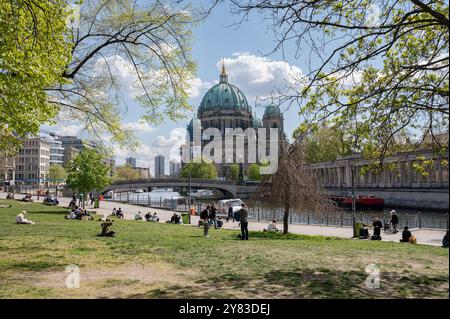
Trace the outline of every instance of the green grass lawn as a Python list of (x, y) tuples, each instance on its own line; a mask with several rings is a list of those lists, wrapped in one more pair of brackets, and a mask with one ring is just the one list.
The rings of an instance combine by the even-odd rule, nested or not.
[[(65, 209), (34, 203), (0, 200), (0, 204), (11, 204), (12, 208), (0, 208), (0, 298), (237, 298), (448, 298), (449, 278), (449, 262), (448, 249), (437, 247), (374, 241), (365, 241), (316, 236), (270, 234), (259, 232), (250, 232), (250, 241), (241, 241), (237, 238), (238, 230), (211, 230), (209, 239), (203, 237), (202, 229), (190, 226), (117, 220), (112, 227), (118, 237), (108, 238), (95, 237), (100, 231), (100, 221), (73, 221), (64, 219)], [(381, 270), (381, 285), (379, 289), (368, 289), (365, 285), (367, 274), (364, 269), (371, 263), (376, 264)], [(81, 280), (80, 289), (69, 289), (65, 287), (66, 265), (79, 265)], [(35, 225), (15, 225), (15, 215), (24, 208), (28, 211), (28, 218), (35, 221)]]

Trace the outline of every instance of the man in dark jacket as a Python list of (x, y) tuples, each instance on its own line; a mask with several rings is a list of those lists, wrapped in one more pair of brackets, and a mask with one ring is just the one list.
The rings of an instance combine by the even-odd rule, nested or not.
[(381, 240), (381, 230), (383, 226), (381, 221), (377, 218), (376, 217), (373, 223), (373, 230), (374, 228), (373, 234), (371, 238), (373, 240)]
[(200, 218), (202, 221), (203, 226), (204, 230), (204, 235), (205, 237), (209, 237), (208, 233), (209, 229), (209, 222), (208, 222), (210, 206), (207, 206), (200, 214)]
[(240, 216), (241, 236), (241, 240), (248, 240), (248, 211), (245, 205), (246, 204), (241, 204), (241, 208), (239, 211)]
[(397, 227), (399, 223), (399, 220), (398, 215), (397, 215), (395, 210), (392, 210), (391, 213), (392, 214), (391, 217), (391, 223), (393, 227), (393, 232), (394, 234), (398, 232)]
[(233, 208), (231, 204), (230, 204), (228, 208), (227, 223), (231, 217), (233, 219), (233, 223), (235, 221), (234, 216)]

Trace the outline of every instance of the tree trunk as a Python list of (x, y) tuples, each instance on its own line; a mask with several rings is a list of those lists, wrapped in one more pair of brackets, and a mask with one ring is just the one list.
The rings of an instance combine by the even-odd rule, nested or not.
[(288, 233), (288, 226), (289, 218), (290, 206), (287, 202), (285, 205), (285, 209), (283, 219), (283, 233), (286, 234)]

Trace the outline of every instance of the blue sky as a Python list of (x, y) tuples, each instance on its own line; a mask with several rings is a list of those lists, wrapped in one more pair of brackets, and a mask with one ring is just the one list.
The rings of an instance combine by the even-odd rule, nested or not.
[[(198, 25), (194, 31), (194, 38), (192, 54), (198, 66), (197, 77), (193, 83), (190, 100), (193, 110), (188, 117), (192, 117), (196, 111), (203, 95), (219, 78), (219, 70), (222, 59), (225, 59), (225, 63), (229, 76), (229, 81), (239, 87), (245, 94), (249, 103), (258, 117), (262, 117), (264, 104), (269, 104), (268, 100), (258, 103), (262, 106), (255, 107), (256, 96), (268, 99), (273, 91), (286, 85), (291, 74), (301, 74), (307, 72), (307, 52), (301, 54), (299, 59), (292, 58), (295, 52), (293, 47), (289, 50), (285, 61), (279, 52), (266, 56), (275, 46), (274, 38), (266, 23), (258, 16), (252, 16), (249, 21), (243, 22), (239, 28), (231, 26), (241, 18), (231, 14), (227, 5), (221, 5), (214, 10), (207, 20)], [(135, 132), (142, 144), (137, 151), (121, 150), (116, 151), (116, 164), (123, 164), (126, 156), (133, 156), (137, 158), (139, 166), (150, 167), (151, 173), (154, 174), (154, 156), (158, 154), (166, 155), (166, 160), (176, 147), (174, 146), (181, 135), (181, 129), (185, 128), (189, 118), (176, 122), (167, 122), (154, 128), (146, 124), (138, 123), (139, 117), (144, 111), (136, 104), (131, 99), (128, 103), (128, 111), (123, 120), (125, 125), (136, 129)], [(292, 136), (292, 131), (298, 126), (300, 119), (297, 113), (299, 107), (293, 107), (288, 110), (283, 108), (285, 120), (285, 130), (288, 136)], [(63, 135), (78, 134), (78, 125), (55, 126), (56, 132)], [(166, 162), (166, 170), (168, 170), (168, 159)]]

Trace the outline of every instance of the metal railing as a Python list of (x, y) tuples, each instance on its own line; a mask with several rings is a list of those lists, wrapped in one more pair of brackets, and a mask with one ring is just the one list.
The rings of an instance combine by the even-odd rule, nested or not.
[[(360, 222), (368, 225), (372, 225), (374, 218), (377, 217), (382, 221), (383, 225), (390, 222), (390, 216), (389, 212), (381, 212), (377, 213), (373, 212), (357, 212), (354, 216), (352, 212), (341, 211), (325, 214), (319, 214), (304, 212), (301, 213), (291, 210), (289, 214), (289, 224), (298, 224), (347, 227), (353, 226), (353, 221)], [(399, 230), (405, 226), (412, 228), (448, 229), (449, 225), (449, 213), (438, 214), (426, 213), (417, 213), (398, 213), (399, 219), (399, 223), (398, 228)], [(284, 210), (280, 208), (253, 207), (249, 209), (249, 218), (258, 221), (262, 221), (269, 222), (273, 220), (279, 222), (283, 221), (284, 214)]]

